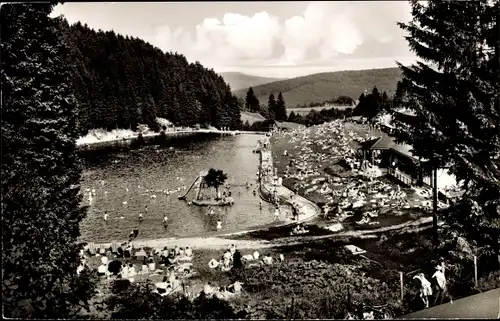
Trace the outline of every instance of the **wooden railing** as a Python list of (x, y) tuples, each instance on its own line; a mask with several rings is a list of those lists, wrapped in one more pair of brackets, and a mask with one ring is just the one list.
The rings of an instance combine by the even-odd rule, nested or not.
[(387, 173), (393, 177), (397, 179), (403, 183), (410, 186), (414, 184), (415, 180), (410, 176), (396, 169), (390, 167), (387, 169)]

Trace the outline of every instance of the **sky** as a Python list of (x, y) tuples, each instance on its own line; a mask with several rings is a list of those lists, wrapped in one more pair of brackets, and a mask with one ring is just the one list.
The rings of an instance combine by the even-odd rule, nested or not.
[(395, 67), (395, 61), (407, 64), (414, 62), (417, 57), (409, 50), (404, 33), (395, 22), (408, 22), (411, 18), (409, 1), (363, 1), (307, 2), (303, 1), (285, 2), (143, 2), (139, 3), (127, 2), (66, 3), (55, 7), (52, 17), (62, 15), (72, 24), (81, 21), (93, 29), (112, 30), (120, 34), (138, 37), (167, 52), (171, 51), (184, 54), (189, 62), (198, 61), (205, 66), (219, 72), (235, 71), (257, 76), (289, 78), (320, 72)]

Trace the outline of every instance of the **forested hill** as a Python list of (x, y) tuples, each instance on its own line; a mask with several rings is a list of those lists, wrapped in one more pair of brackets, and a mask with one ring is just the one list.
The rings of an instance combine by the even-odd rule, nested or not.
[(235, 128), (240, 126), (240, 109), (236, 97), (232, 95), (230, 88), (221, 76), (197, 63), (190, 65), (182, 54), (174, 53), (164, 53), (159, 49), (140, 39), (117, 34), (113, 32), (95, 31), (80, 23), (69, 26), (66, 21), (63, 27), (66, 32), (70, 46), (73, 50), (76, 67), (75, 80), (76, 94), (80, 107), (80, 117), (83, 133), (92, 128), (133, 128), (142, 123), (154, 126), (156, 117), (166, 118), (179, 126), (199, 125), (226, 126)]
[[(261, 104), (266, 104), (271, 93), (281, 92), (286, 100), (287, 108), (311, 106), (311, 103), (320, 103), (334, 99), (340, 96), (347, 96), (356, 99), (366, 90), (370, 92), (375, 85), (381, 92), (386, 91), (390, 97), (395, 93), (397, 82), (402, 78), (400, 69), (396, 67), (394, 68), (388, 68), (364, 70), (352, 70), (320, 73), (269, 83), (253, 87), (253, 91)], [(238, 97), (245, 99), (248, 88), (234, 92)]]

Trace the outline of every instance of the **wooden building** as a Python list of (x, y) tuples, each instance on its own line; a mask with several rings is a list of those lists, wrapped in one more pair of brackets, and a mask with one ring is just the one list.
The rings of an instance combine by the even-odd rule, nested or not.
[(371, 162), (374, 165), (376, 165), (383, 169), (387, 169), (388, 174), (408, 185), (417, 185), (419, 186), (431, 184), (430, 175), (423, 172), (421, 166), (422, 162), (417, 157), (412, 154), (410, 145), (404, 144), (397, 144), (394, 139), (386, 134), (381, 137), (361, 143), (358, 151), (363, 160)]

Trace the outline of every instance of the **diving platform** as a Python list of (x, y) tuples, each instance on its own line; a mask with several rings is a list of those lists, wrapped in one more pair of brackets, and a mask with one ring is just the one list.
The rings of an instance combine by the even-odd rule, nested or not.
[(184, 195), (178, 197), (179, 200), (186, 200), (187, 196), (194, 187), (196, 191), (196, 197), (190, 202), (194, 205), (201, 206), (230, 206), (234, 204), (234, 199), (231, 197), (226, 197), (219, 199), (204, 199), (200, 198), (202, 190), (206, 187), (205, 178), (208, 173), (209, 172), (205, 170), (200, 172)]

